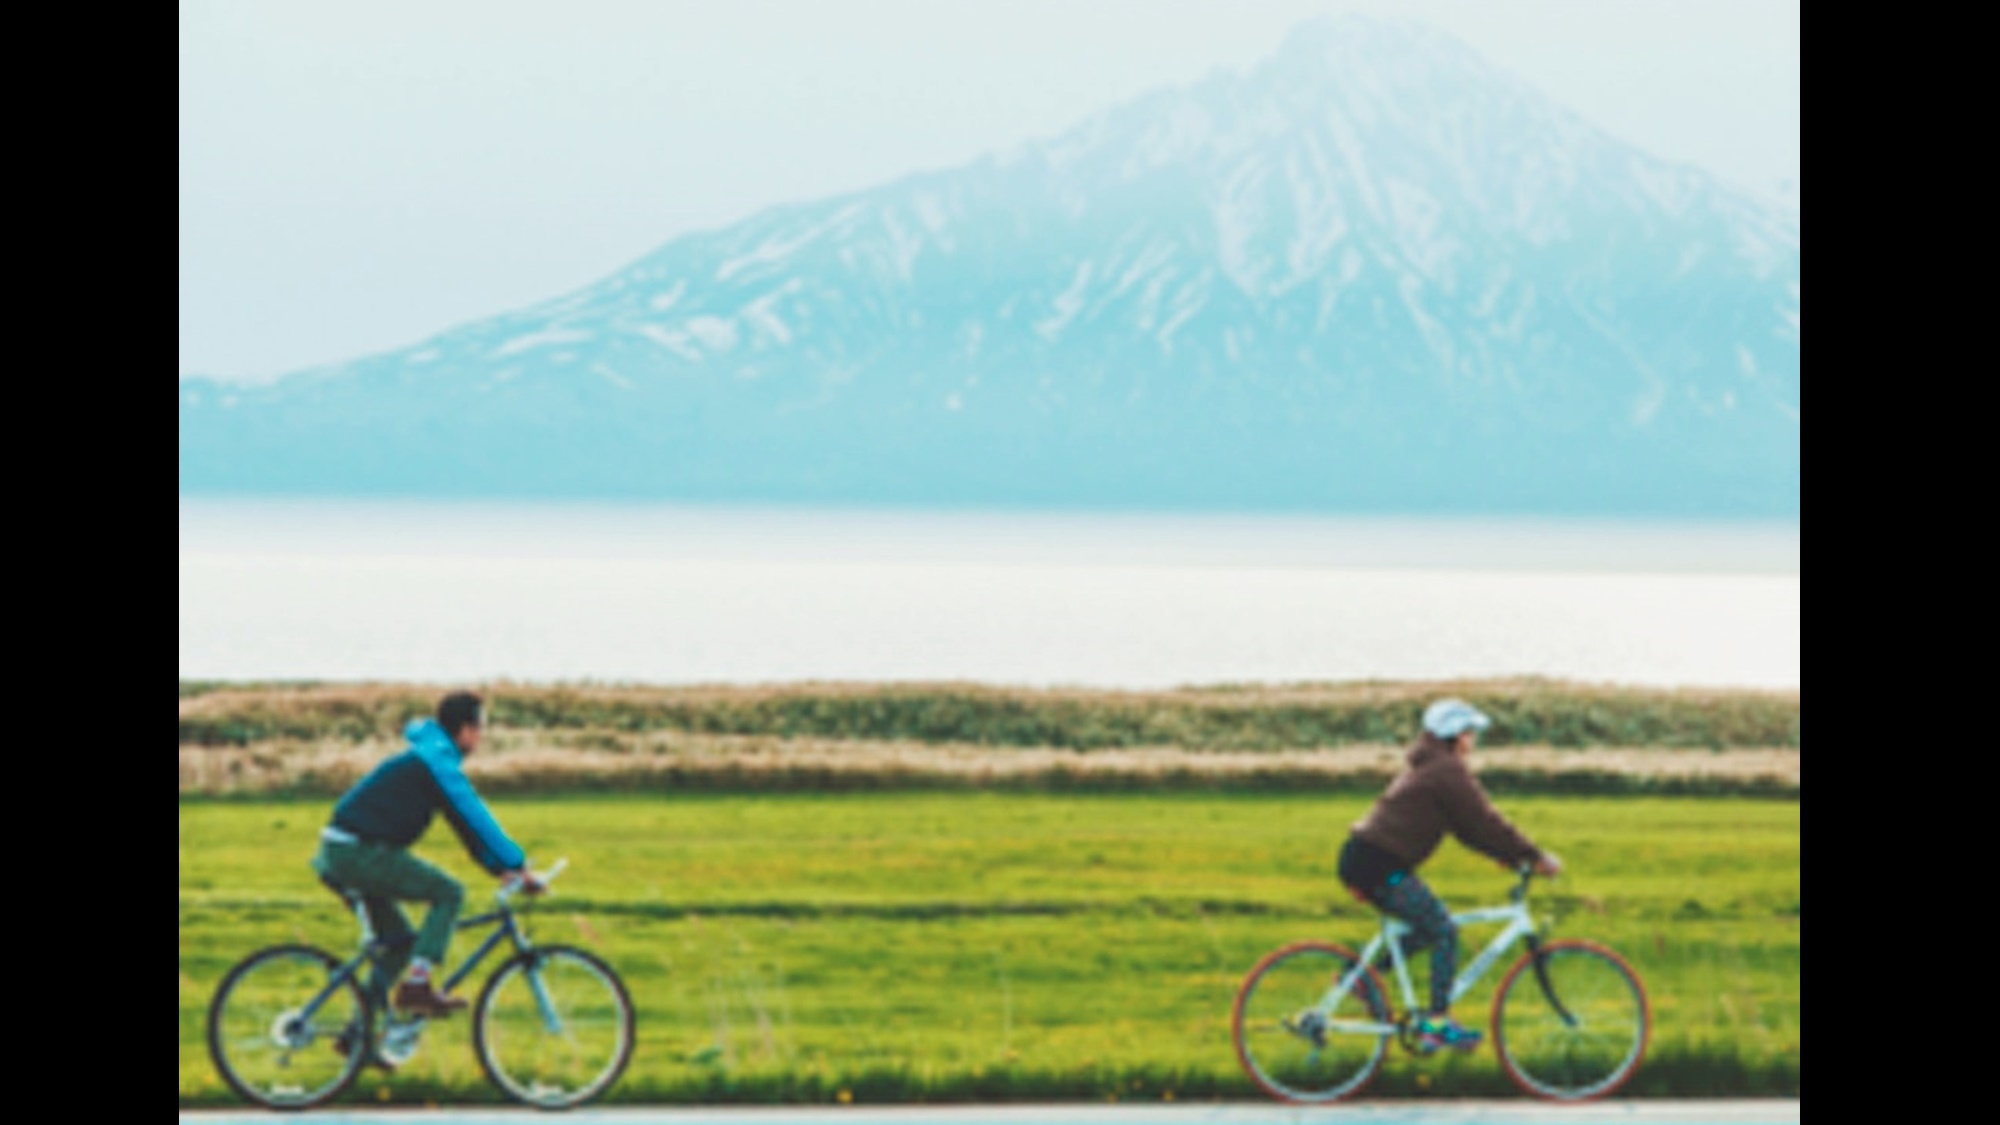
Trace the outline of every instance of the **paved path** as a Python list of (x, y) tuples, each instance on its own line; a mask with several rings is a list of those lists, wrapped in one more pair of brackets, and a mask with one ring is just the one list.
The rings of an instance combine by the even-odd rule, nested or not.
[(244, 1111), (182, 1111), (180, 1125), (240, 1125), (253, 1121), (280, 1121), (297, 1125), (525, 1125), (529, 1122), (559, 1125), (856, 1125), (879, 1122), (889, 1125), (1313, 1125), (1599, 1125), (1799, 1125), (1799, 1100), (1770, 1099), (1727, 1101), (1646, 1100), (1568, 1106), (1525, 1101), (1408, 1101), (1344, 1104), (1324, 1109), (1250, 1104), (777, 1107), (625, 1107), (579, 1110), (555, 1116), (531, 1110), (476, 1108), (374, 1110), (359, 1108), (300, 1114), (263, 1114)]

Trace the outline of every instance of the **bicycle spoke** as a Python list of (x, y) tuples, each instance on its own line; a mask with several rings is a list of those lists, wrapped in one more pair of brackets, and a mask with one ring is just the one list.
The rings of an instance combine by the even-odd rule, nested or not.
[[(273, 1108), (300, 1108), (328, 1099), (350, 1081), (355, 1065), (338, 1048), (348, 1027), (359, 1027), (363, 1010), (358, 990), (350, 980), (329, 988), (336, 962), (326, 954), (304, 947), (275, 947), (244, 960), (225, 978), (211, 1007), (208, 1034), (211, 1057), (227, 1082), (243, 1096)], [(317, 1009), (309, 1020), (302, 1014), (309, 1006)]]
[(1552, 1004), (1538, 975), (1524, 971), (1512, 976), (1500, 1000), (1498, 1049), (1509, 1072), (1533, 1092), (1558, 1099), (1591, 1095), (1622, 1081), (1639, 1059), (1646, 1033), (1643, 995), (1638, 986), (1610, 956), (1585, 946), (1569, 945), (1549, 950), (1541, 969), (1558, 1002)]
[(630, 1045), (630, 1012), (620, 990), (605, 971), (572, 951), (544, 951), (532, 965), (524, 960), (505, 967), (482, 998), (478, 1026), (480, 1057), (495, 1081), (519, 1100), (550, 1107), (572, 1105), (604, 1088), (621, 1070)]
[(1261, 965), (1244, 987), (1232, 1017), (1238, 1054), (1251, 1077), (1271, 1095), (1290, 1100), (1312, 1102), (1335, 1100), (1358, 1089), (1372, 1074), (1386, 1045), (1385, 1035), (1356, 1032), (1355, 1025), (1387, 1016), (1367, 978), (1357, 979), (1341, 997), (1326, 1008), (1329, 990), (1341, 980), (1352, 961), (1329, 946), (1306, 945), (1290, 950)]

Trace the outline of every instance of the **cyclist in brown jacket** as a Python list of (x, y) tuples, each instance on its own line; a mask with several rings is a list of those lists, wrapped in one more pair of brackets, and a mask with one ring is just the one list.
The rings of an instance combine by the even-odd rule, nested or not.
[(1422, 735), (1407, 756), (1408, 768), (1395, 778), (1348, 838), (1339, 856), (1338, 877), (1359, 898), (1409, 925), (1410, 933), (1401, 941), (1404, 954), (1431, 949), (1430, 1010), (1418, 1019), (1418, 1044), (1425, 1053), (1446, 1046), (1469, 1051), (1480, 1041), (1481, 1033), (1458, 1025), (1448, 1014), (1457, 960), (1457, 930), (1444, 906), (1415, 873), (1449, 832), (1467, 846), (1513, 869), (1526, 862), (1543, 876), (1554, 877), (1562, 867), (1554, 855), (1542, 851), (1496, 810), (1466, 762), (1480, 732), (1490, 726), (1490, 718), (1462, 701), (1445, 698), (1425, 709)]

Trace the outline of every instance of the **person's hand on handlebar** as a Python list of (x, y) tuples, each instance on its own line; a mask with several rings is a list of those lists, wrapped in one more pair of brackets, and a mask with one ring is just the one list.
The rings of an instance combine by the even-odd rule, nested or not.
[(508, 885), (530, 895), (540, 895), (546, 888), (546, 884), (524, 866), (503, 873), (503, 881)]
[(1546, 878), (1555, 878), (1562, 869), (1562, 863), (1553, 853), (1542, 852), (1534, 862), (1533, 869), (1536, 874)]

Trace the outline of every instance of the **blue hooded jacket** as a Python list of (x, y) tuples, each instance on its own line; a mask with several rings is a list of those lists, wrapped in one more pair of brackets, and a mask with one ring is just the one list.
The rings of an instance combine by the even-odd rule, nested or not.
[(522, 849), (506, 835), (474, 790), (461, 765), (462, 752), (434, 718), (411, 721), (404, 730), (410, 748), (380, 763), (335, 805), (331, 825), (365, 841), (406, 848), (415, 843), (428, 828), (435, 812), (442, 812), (473, 858), (492, 874), (521, 867), (526, 860)]

